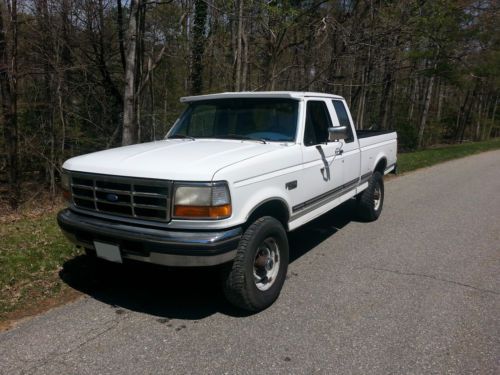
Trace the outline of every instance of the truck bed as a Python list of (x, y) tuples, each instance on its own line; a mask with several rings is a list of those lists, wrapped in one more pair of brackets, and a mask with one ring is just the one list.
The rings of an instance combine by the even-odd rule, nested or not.
[(391, 143), (396, 143), (397, 137), (397, 133), (394, 131), (379, 131), (365, 130), (356, 131), (357, 133), (359, 144), (362, 152), (365, 147), (382, 146)]
[(359, 139), (374, 136), (386, 134), (394, 132), (393, 130), (356, 130), (356, 131), (358, 138)]
[(377, 161), (381, 154), (385, 154), (387, 161), (387, 166), (391, 166), (395, 163), (397, 159), (396, 155), (397, 151), (397, 133), (393, 131), (380, 131), (362, 130), (357, 132), (359, 145), (360, 147), (362, 160), (361, 175), (368, 173), (373, 170), (374, 165), (372, 163)]

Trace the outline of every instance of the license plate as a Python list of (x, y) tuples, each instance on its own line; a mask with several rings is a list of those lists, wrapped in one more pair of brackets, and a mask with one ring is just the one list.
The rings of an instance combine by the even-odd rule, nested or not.
[(119, 263), (122, 263), (122, 259), (120, 251), (119, 246), (106, 243), (96, 242), (94, 242), (94, 244), (96, 251), (97, 256), (106, 260)]

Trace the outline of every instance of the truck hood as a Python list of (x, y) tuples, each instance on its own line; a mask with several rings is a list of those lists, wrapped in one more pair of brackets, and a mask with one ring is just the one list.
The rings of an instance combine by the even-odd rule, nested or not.
[(75, 157), (66, 161), (62, 167), (66, 170), (110, 175), (147, 178), (178, 180), (210, 181), (218, 170), (241, 161), (279, 149), (284, 146), (277, 143), (270, 143), (264, 144), (251, 141), (204, 139), (191, 140), (179, 139), (171, 139), (116, 148)]

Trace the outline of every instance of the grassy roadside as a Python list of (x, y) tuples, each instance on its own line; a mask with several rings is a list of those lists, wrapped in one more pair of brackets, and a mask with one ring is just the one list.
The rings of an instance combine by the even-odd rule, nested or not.
[(427, 167), (446, 161), (496, 149), (500, 149), (500, 137), (489, 141), (438, 147), (409, 153), (399, 154), (398, 157), (398, 171), (401, 173), (412, 171), (420, 168)]
[[(79, 255), (81, 251), (70, 245), (59, 231), (55, 219), (57, 208), (53, 208), (29, 217), (14, 217), (10, 219), (6, 216), (0, 215), (0, 328), (9, 326), (7, 322), (38, 313), (51, 307), (62, 303), (75, 297), (78, 293), (74, 291), (60, 278), (59, 273), (65, 261)], [(500, 139), (490, 141), (450, 146), (431, 149), (399, 155), (398, 164), (400, 172), (407, 172), (441, 162), (481, 152), (500, 148)]]
[(49, 303), (49, 299), (59, 296), (68, 295), (69, 287), (60, 279), (59, 272), (65, 260), (69, 259), (77, 255), (79, 251), (65, 240), (58, 228), (55, 219), (55, 210), (34, 218), (24, 218), (11, 222), (0, 224), (0, 322), (7, 320), (12, 317), (21, 317), (25, 315), (18, 310), (23, 309), (39, 309), (41, 305)]

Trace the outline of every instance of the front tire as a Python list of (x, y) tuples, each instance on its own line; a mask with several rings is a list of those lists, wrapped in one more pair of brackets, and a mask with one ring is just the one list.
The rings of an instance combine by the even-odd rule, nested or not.
[(382, 211), (384, 200), (384, 188), (383, 177), (381, 173), (377, 171), (375, 171), (369, 181), (369, 186), (357, 196), (357, 211), (360, 218), (365, 221), (374, 221), (378, 219)]
[(229, 302), (242, 309), (254, 312), (263, 310), (272, 304), (278, 297), (286, 277), (289, 258), (289, 247), (286, 233), (281, 223), (273, 217), (266, 216), (258, 219), (248, 227), (241, 239), (237, 250), (237, 254), (230, 269), (225, 275), (224, 284), (224, 293)]

